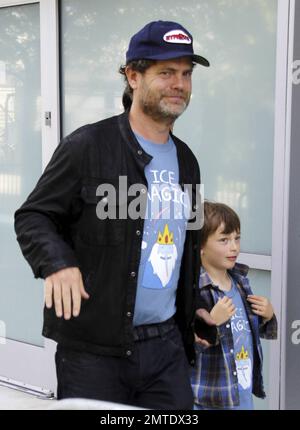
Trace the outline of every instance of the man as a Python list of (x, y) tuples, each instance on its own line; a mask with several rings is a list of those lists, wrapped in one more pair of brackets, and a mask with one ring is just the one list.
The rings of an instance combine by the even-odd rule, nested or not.
[[(193, 230), (188, 228), (190, 209), (195, 207), (195, 190), (200, 181), (199, 165), (190, 149), (170, 132), (175, 121), (188, 106), (191, 94), (191, 79), (194, 63), (209, 66), (207, 59), (194, 54), (192, 35), (178, 23), (158, 21), (148, 24), (132, 37), (126, 56), (126, 66), (120, 70), (126, 77), (127, 86), (125, 93), (128, 109), (121, 115), (82, 127), (62, 140), (33, 192), (15, 215), (15, 226), (20, 246), (36, 277), (45, 278), (45, 303), (43, 335), (58, 342), (56, 357), (58, 384), (58, 398), (79, 397), (110, 401), (157, 409), (192, 409), (193, 399), (189, 381), (188, 364), (185, 352), (192, 358), (194, 306), (199, 264), (199, 227)], [(193, 185), (193, 192), (185, 192), (184, 184)], [(134, 189), (140, 191), (134, 195), (140, 200), (135, 204), (132, 193)]]

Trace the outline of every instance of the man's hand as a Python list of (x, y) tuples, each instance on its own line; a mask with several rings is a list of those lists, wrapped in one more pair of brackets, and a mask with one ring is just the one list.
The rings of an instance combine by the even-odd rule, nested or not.
[(263, 317), (265, 320), (265, 322), (270, 321), (274, 314), (274, 311), (272, 305), (268, 299), (262, 296), (252, 295), (248, 295), (247, 299), (251, 304), (252, 311), (257, 315)]
[(235, 307), (233, 304), (231, 299), (225, 296), (218, 300), (218, 301), (212, 309), (210, 313), (210, 314), (214, 321), (216, 325), (220, 325), (224, 323), (230, 319), (234, 314), (235, 312)]
[(81, 299), (89, 299), (89, 294), (85, 291), (80, 270), (76, 267), (63, 269), (51, 275), (45, 279), (45, 304), (47, 308), (51, 308), (54, 302), (56, 314), (59, 318), (63, 316), (68, 321), (71, 317), (72, 314), (75, 318), (79, 315), (81, 306)]
[[(200, 308), (196, 310), (196, 314), (195, 318), (198, 318), (204, 321), (207, 325), (211, 326), (215, 326), (216, 325), (209, 312), (202, 308)], [(199, 337), (195, 334), (194, 333), (195, 338), (195, 342), (200, 345), (206, 348), (212, 346), (208, 341)]]

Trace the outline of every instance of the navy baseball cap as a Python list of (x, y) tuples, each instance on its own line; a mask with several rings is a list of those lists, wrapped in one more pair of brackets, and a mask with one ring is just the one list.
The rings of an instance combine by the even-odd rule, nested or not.
[(126, 56), (126, 64), (134, 60), (146, 59), (157, 60), (164, 60), (173, 59), (186, 56), (191, 57), (192, 61), (207, 67), (210, 65), (207, 59), (199, 55), (194, 54), (193, 45), (193, 37), (183, 26), (175, 22), (165, 21), (154, 21), (149, 23), (138, 32), (131, 38)]

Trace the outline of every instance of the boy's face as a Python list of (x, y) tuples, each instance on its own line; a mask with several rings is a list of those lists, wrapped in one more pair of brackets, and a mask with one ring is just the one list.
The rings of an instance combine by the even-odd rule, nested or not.
[(209, 236), (207, 241), (205, 245), (201, 248), (201, 255), (202, 265), (206, 268), (211, 267), (217, 270), (225, 270), (232, 269), (235, 263), (240, 251), (240, 233), (236, 231), (228, 234), (223, 234), (224, 228), (223, 222), (214, 233)]

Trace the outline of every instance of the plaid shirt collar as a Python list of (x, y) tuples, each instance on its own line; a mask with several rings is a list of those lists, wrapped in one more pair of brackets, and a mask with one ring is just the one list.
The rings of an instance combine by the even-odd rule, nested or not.
[[(228, 270), (228, 272), (232, 277), (235, 280), (243, 284), (243, 281), (247, 276), (249, 269), (249, 268), (246, 264), (236, 263), (232, 269)], [(214, 288), (216, 288), (216, 286), (211, 279), (209, 275), (206, 271), (203, 266), (201, 266), (199, 284), (199, 288), (202, 288), (210, 286)]]

